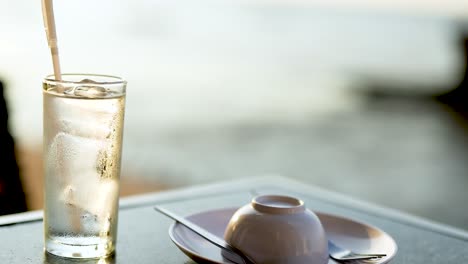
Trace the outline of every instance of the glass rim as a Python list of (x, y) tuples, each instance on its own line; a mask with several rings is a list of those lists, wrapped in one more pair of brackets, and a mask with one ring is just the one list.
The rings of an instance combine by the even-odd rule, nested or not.
[[(82, 73), (63, 73), (62, 76), (79, 76), (88, 77), (102, 77), (111, 79), (115, 79), (115, 81), (95, 81), (93, 80), (92, 84), (105, 85), (120, 85), (118, 84), (126, 85), (127, 81), (126, 80), (122, 78), (117, 76), (104, 74)], [(78, 81), (62, 80), (64, 79), (60, 80), (55, 79), (55, 75), (53, 74), (48, 74), (43, 80), (43, 82), (51, 84), (83, 84), (83, 82)], [(85, 84), (90, 84), (86, 82), (85, 82)]]

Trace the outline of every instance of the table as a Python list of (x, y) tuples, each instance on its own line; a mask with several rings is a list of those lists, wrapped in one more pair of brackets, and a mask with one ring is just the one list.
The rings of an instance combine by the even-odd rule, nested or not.
[[(289, 194), (301, 197), (311, 209), (350, 217), (376, 226), (384, 230), (396, 240), (399, 248), (398, 254), (391, 263), (398, 264), (465, 263), (468, 258), (468, 232), (436, 223), (391, 209), (385, 208), (336, 193), (278, 176), (266, 176), (204, 185), (157, 193), (146, 194), (121, 199), (120, 205), (117, 250), (114, 257), (105, 261), (90, 260), (83, 263), (162, 263), (193, 263), (171, 241), (168, 235), (168, 228), (173, 221), (153, 210), (154, 204), (160, 204), (180, 214), (187, 215), (206, 209), (240, 206), (250, 201), (252, 189), (261, 194), (268, 193)], [(0, 263), (77, 263), (75, 262), (51, 257), (43, 253), (42, 210), (0, 217)]]

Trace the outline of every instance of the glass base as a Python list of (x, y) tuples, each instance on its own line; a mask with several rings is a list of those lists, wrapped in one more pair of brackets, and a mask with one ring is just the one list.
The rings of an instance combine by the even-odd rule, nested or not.
[(59, 238), (53, 238), (46, 239), (45, 248), (46, 251), (51, 254), (62, 257), (79, 259), (100, 258), (109, 256), (113, 254), (115, 250), (115, 248), (112, 242), (98, 237), (61, 237)]

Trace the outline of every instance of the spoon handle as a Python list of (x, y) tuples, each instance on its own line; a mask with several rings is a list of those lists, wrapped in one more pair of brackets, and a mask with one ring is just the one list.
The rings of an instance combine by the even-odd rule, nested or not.
[(187, 228), (199, 235), (205, 239), (223, 250), (222, 255), (229, 260), (237, 264), (254, 264), (254, 262), (240, 252), (229, 245), (223, 240), (187, 219), (176, 214), (160, 206), (155, 206), (154, 209), (172, 219), (178, 222)]

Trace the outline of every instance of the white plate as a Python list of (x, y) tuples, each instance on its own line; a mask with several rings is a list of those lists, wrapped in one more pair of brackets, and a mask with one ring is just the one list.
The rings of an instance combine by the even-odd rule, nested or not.
[[(355, 251), (364, 253), (368, 252), (388, 254), (387, 256), (377, 261), (361, 262), (379, 264), (388, 263), (395, 255), (397, 251), (397, 247), (395, 241), (388, 234), (377, 228), (366, 224), (338, 216), (317, 212), (315, 212), (320, 219), (329, 239), (333, 241), (338, 245)], [(212, 263), (216, 264), (225, 263), (231, 263), (222, 257), (220, 249), (181, 224), (174, 222), (169, 229), (169, 234), (173, 242), (188, 256), (198, 263)], [(217, 236), (222, 238), (226, 227), (231, 217), (237, 209), (235, 208), (229, 208), (202, 212), (186, 217), (191, 221)], [(335, 264), (336, 262), (330, 259), (328, 264)]]

